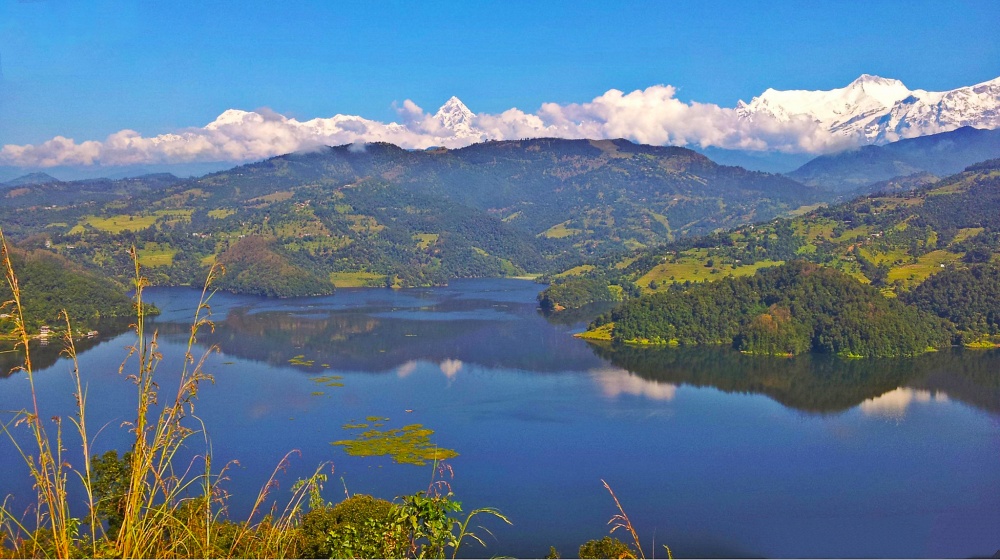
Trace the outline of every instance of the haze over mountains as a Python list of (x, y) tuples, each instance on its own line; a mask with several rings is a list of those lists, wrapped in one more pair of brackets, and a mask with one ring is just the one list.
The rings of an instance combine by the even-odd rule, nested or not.
[(966, 166), (982, 161), (1000, 157), (1000, 130), (985, 130), (968, 127), (963, 127), (953, 131), (906, 139), (883, 145), (868, 145), (834, 154), (819, 156), (786, 175), (802, 183), (837, 192), (851, 191), (894, 178), (927, 176), (943, 177), (962, 171)]
[(204, 164), (209, 161), (238, 163), (331, 145), (367, 142), (388, 142), (411, 150), (440, 146), (456, 148), (488, 140), (517, 140), (527, 138), (607, 139), (624, 138), (641, 144), (685, 146), (756, 153), (825, 154), (869, 144), (877, 144), (954, 130), (964, 126), (987, 129), (1000, 128), (1000, 78), (944, 92), (913, 91), (898, 80), (863, 75), (847, 86), (827, 91), (781, 91), (769, 89), (746, 104), (742, 100), (734, 108), (677, 99), (674, 86), (658, 85), (627, 93), (613, 89), (585, 103), (544, 103), (534, 114), (515, 107), (497, 114), (476, 113), (454, 96), (432, 114), (408, 99), (397, 108), (398, 122), (383, 123), (350, 114), (299, 121), (267, 109), (251, 111), (228, 109), (207, 125), (149, 137), (132, 130), (121, 130), (102, 140), (77, 140), (58, 136), (41, 144), (7, 145), (0, 149), (0, 165), (34, 171), (62, 166), (151, 166)]

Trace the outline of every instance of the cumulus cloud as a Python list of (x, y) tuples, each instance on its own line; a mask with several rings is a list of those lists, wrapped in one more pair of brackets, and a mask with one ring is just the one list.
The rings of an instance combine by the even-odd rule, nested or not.
[(536, 137), (580, 138), (626, 138), (640, 143), (817, 153), (842, 147), (851, 140), (835, 135), (808, 118), (794, 118), (780, 121), (763, 114), (751, 120), (739, 117), (737, 110), (710, 104), (677, 100), (674, 86), (658, 85), (627, 93), (613, 89), (587, 103), (558, 104), (545, 102), (534, 114), (515, 108), (496, 114), (474, 114), (457, 99), (451, 99), (436, 113), (431, 115), (410, 99), (395, 107), (400, 122), (384, 123), (346, 114), (300, 122), (265, 107), (254, 111), (228, 110), (207, 125), (149, 137), (132, 130), (122, 130), (103, 139), (78, 141), (60, 136), (36, 145), (5, 145), (0, 151), (0, 165), (28, 167), (191, 163), (209, 161), (243, 162), (330, 145), (353, 144), (356, 151), (371, 142), (389, 142), (405, 148), (420, 149), (436, 146), (456, 148), (487, 140), (503, 140)]

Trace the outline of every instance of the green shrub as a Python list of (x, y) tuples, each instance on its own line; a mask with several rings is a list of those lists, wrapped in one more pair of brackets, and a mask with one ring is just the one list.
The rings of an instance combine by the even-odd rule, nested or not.
[(632, 559), (636, 558), (634, 551), (625, 543), (616, 538), (606, 536), (600, 540), (590, 540), (579, 547), (579, 558), (584, 559)]
[[(395, 506), (390, 502), (367, 495), (357, 494), (331, 507), (315, 508), (303, 515), (300, 530), (302, 545), (300, 558), (334, 558), (356, 556), (366, 551), (380, 551), (384, 548), (385, 534), (390, 530), (390, 522)], [(386, 550), (380, 557), (389, 556)]]

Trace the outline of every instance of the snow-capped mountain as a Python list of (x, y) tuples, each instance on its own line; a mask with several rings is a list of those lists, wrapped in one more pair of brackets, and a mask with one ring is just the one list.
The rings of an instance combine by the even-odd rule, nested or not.
[(781, 123), (789, 123), (795, 120), (812, 121), (831, 133), (845, 136), (859, 143), (882, 144), (905, 138), (910, 138), (954, 130), (963, 126), (991, 129), (1000, 128), (1000, 78), (975, 85), (944, 92), (930, 92), (923, 90), (909, 90), (901, 81), (864, 74), (845, 87), (826, 91), (789, 90), (783, 91), (769, 89), (748, 103), (739, 100), (736, 109), (739, 118), (751, 123), (763, 116), (772, 118)]
[(442, 127), (453, 132), (455, 137), (464, 137), (477, 136), (481, 135), (481, 131), (476, 130), (474, 126), (475, 114), (460, 100), (456, 97), (452, 96), (439, 109), (433, 117)]
[(338, 114), (328, 118), (315, 118), (304, 122), (269, 111), (247, 111), (235, 109), (226, 110), (203, 128), (207, 132), (243, 136), (249, 131), (258, 131), (267, 134), (267, 144), (287, 146), (286, 152), (295, 150), (297, 144), (307, 147), (324, 143), (329, 145), (350, 143), (361, 137), (370, 142), (383, 141), (418, 147), (441, 145), (459, 147), (487, 139), (484, 132), (475, 126), (476, 115), (457, 97), (452, 97), (433, 115), (424, 115), (415, 122), (407, 124), (380, 122), (353, 115)]

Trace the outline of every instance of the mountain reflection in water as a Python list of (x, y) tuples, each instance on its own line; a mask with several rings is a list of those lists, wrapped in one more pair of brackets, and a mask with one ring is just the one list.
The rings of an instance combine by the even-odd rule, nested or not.
[[(202, 332), (200, 343), (218, 345), (225, 354), (285, 367), (292, 356), (303, 355), (306, 362), (298, 365), (305, 372), (318, 373), (333, 365), (338, 369), (405, 376), (421, 361), (435, 363), (448, 378), (454, 378), (465, 364), (538, 372), (589, 371), (606, 396), (640, 395), (659, 400), (670, 400), (677, 386), (711, 387), (730, 393), (763, 394), (788, 407), (811, 413), (838, 413), (868, 402), (862, 410), (888, 409), (890, 399), (933, 400), (949, 397), (997, 414), (1000, 407), (1000, 351), (951, 349), (911, 358), (883, 359), (848, 359), (827, 355), (802, 355), (791, 358), (746, 355), (724, 347), (686, 348), (637, 347), (567, 340), (570, 331), (581, 329), (588, 316), (578, 312), (575, 322), (559, 315), (546, 317), (537, 311), (534, 302), (470, 297), (430, 297), (422, 292), (404, 294), (372, 290), (347, 292), (329, 299), (337, 305), (325, 304), (326, 297), (230, 307), (222, 318), (216, 316), (214, 332)], [(186, 323), (158, 321), (157, 328), (166, 336), (187, 337)], [(891, 394), (903, 388), (918, 392)], [(872, 401), (887, 394), (884, 401)]]
[(715, 388), (727, 392), (767, 395), (785, 406), (812, 413), (837, 413), (863, 404), (862, 411), (905, 410), (904, 402), (943, 400), (949, 397), (994, 413), (1000, 412), (1000, 351), (965, 350), (959, 349), (936, 352), (913, 358), (883, 359), (847, 359), (826, 355), (803, 355), (790, 358), (746, 355), (726, 348), (656, 348), (603, 344), (591, 344), (595, 355), (648, 381), (664, 384)]
[[(681, 557), (965, 557), (995, 552), (1000, 499), (1000, 374), (1000, 352), (952, 350), (901, 360), (846, 360), (831, 356), (801, 356), (789, 359), (742, 355), (728, 348), (642, 348), (593, 345), (571, 336), (585, 327), (589, 311), (548, 318), (536, 309), (537, 284), (514, 280), (468, 280), (433, 289), (339, 290), (335, 296), (278, 300), (218, 293), (211, 300), (215, 330), (202, 329), (194, 356), (217, 344), (205, 365), (216, 381), (200, 387), (197, 406), (219, 465), (239, 460), (228, 487), (233, 515), (247, 515), (262, 484), (292, 448), (303, 454), (285, 476), (287, 481), (310, 476), (318, 462), (332, 460), (351, 493), (368, 493), (389, 499), (426, 487), (428, 471), (383, 457), (352, 456), (330, 443), (346, 438), (343, 426), (374, 416), (391, 419), (392, 427), (415, 423), (434, 430), (434, 443), (460, 453), (453, 461), (456, 493), (468, 507), (496, 506), (516, 522), (497, 531), (488, 549), (469, 548), (467, 553), (539, 557), (552, 546), (568, 555), (586, 540), (603, 536), (614, 507), (599, 480), (611, 483), (644, 539), (668, 544)], [(80, 366), (89, 392), (88, 423), (117, 427), (133, 415), (134, 387), (118, 371), (134, 333), (109, 339), (101, 337), (80, 342)], [(158, 383), (168, 391), (181, 368), (199, 290), (153, 287), (146, 294), (163, 312), (148, 325), (159, 332), (163, 362), (158, 368)], [(68, 360), (57, 361), (60, 343), (33, 350), (39, 399), (49, 412), (74, 410)], [(6, 472), (0, 494), (30, 501), (35, 494), (18, 453), (0, 443), (0, 466)], [(0, 379), (0, 410), (20, 410), (30, 398), (23, 374)], [(103, 430), (95, 452), (126, 449), (131, 436), (126, 430)], [(67, 460), (78, 465), (78, 448), (67, 446)], [(0, 365), (13, 363), (14, 355), (0, 354)], [(328, 489), (328, 499), (336, 499), (340, 485)]]

